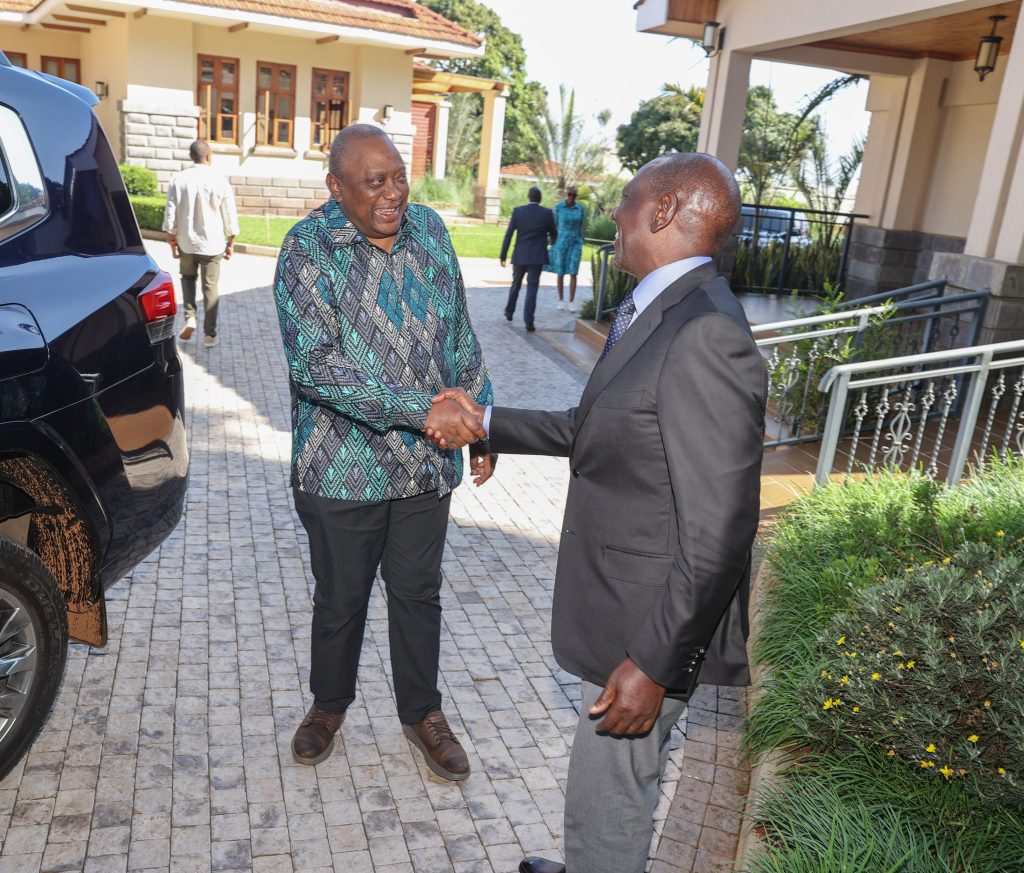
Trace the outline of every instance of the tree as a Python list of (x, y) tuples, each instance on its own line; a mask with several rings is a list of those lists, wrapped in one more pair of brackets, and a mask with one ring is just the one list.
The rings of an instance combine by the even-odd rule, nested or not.
[(812, 146), (819, 129), (813, 120), (792, 113), (780, 112), (771, 89), (760, 84), (749, 90), (738, 164), (738, 174), (743, 185), (745, 198), (759, 204), (782, 182), (791, 179)]
[[(819, 118), (814, 117), (817, 133), (805, 159), (797, 169), (793, 181), (811, 209), (829, 212), (841, 212), (845, 199), (863, 161), (864, 140), (855, 141), (849, 151), (834, 161), (828, 154), (826, 137), (823, 124)], [(829, 247), (841, 231), (841, 225), (833, 222), (817, 222), (811, 226), (823, 242)]]
[[(479, 58), (434, 61), (433, 65), (438, 69), (502, 81), (511, 86), (507, 103), (502, 158), (504, 164), (526, 162), (536, 149), (535, 122), (545, 111), (547, 95), (542, 85), (526, 78), (526, 56), (521, 37), (504, 26), (495, 12), (477, 0), (419, 0), (423, 5), (485, 39), (485, 54)], [(465, 166), (476, 162), (482, 113), (482, 99), (479, 94), (453, 95), (452, 125), (457, 135), (449, 141), (448, 167)]]
[[(560, 111), (556, 116), (546, 107), (538, 129), (537, 144), (529, 162), (536, 176), (541, 179), (548, 175), (550, 162), (557, 174), (556, 180), (558, 189), (562, 193), (567, 187), (577, 184), (583, 176), (600, 174), (602, 170), (606, 149), (603, 143), (589, 139), (584, 131), (584, 119), (575, 113), (575, 91), (567, 91), (565, 85), (559, 85)], [(610, 111), (604, 110), (596, 118), (603, 129), (610, 117)]]
[(674, 151), (682, 152), (696, 150), (705, 90), (695, 87), (684, 90), (678, 85), (665, 84), (662, 94), (641, 103), (631, 116), (629, 123), (619, 126), (616, 137), (618, 156), (624, 167), (634, 172), (650, 160), (663, 154)]

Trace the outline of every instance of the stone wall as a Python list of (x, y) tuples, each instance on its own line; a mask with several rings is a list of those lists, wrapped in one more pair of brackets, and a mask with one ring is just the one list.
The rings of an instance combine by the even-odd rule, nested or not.
[(228, 177), (235, 195), (237, 208), (240, 213), (261, 215), (304, 216), (312, 209), (322, 205), (330, 196), (323, 177), (308, 179), (283, 178), (270, 178), (236, 175)]
[(188, 106), (173, 108), (121, 101), (119, 105), (122, 117), (121, 132), (121, 152), (124, 162), (132, 165), (146, 167), (155, 171), (161, 191), (165, 190), (170, 179), (175, 173), (191, 165), (188, 148), (198, 138), (198, 106)]
[(926, 281), (930, 278), (933, 258), (936, 253), (962, 253), (965, 242), (963, 238), (909, 231), (897, 231), (863, 225), (855, 225), (850, 249), (845, 286), (846, 297), (850, 299), (893, 290)]
[(1024, 265), (1009, 263), (957, 253), (938, 253), (932, 258), (929, 278), (948, 278), (946, 295), (966, 292), (987, 291), (991, 293), (978, 343), (983, 344), (1021, 339), (1024, 335)]

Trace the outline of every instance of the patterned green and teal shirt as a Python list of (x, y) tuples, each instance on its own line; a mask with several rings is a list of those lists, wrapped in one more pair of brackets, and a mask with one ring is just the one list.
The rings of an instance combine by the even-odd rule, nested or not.
[(390, 254), (367, 241), (332, 199), (295, 225), (284, 240), (278, 261), (274, 290), (290, 377), (293, 435), (292, 482), (299, 490), (328, 498), (372, 501), (404, 498), (436, 490), (443, 497), (459, 484), (462, 474), (462, 451), (440, 450), (422, 435), (433, 394), (444, 387), (462, 387), (481, 404), (493, 403), (492, 388), (468, 314), (461, 271), (447, 231), (439, 215), (425, 206), (409, 204)]

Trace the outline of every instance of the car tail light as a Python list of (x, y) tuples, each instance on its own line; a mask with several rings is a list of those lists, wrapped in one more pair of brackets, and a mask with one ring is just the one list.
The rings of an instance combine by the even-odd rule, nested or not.
[(150, 342), (154, 344), (170, 338), (174, 330), (174, 318), (177, 309), (173, 281), (167, 272), (160, 270), (146, 288), (139, 294), (138, 299), (146, 320)]

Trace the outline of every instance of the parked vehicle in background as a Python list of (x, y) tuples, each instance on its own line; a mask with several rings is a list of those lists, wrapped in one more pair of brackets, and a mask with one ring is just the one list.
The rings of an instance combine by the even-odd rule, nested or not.
[(738, 240), (748, 242), (753, 241), (756, 236), (758, 246), (772, 242), (784, 242), (788, 235), (791, 245), (806, 245), (810, 242), (806, 219), (799, 213), (786, 209), (742, 205), (741, 210), (741, 228), (738, 234)]
[(53, 704), (62, 678), (69, 638), (99, 647), (108, 640), (104, 592), (165, 539), (181, 517), (187, 481), (188, 458), (183, 420), (183, 380), (174, 338), (175, 297), (171, 278), (147, 255), (116, 162), (94, 113), (95, 95), (81, 86), (12, 66), (0, 51), (0, 779), (12, 769), (37, 736)]

